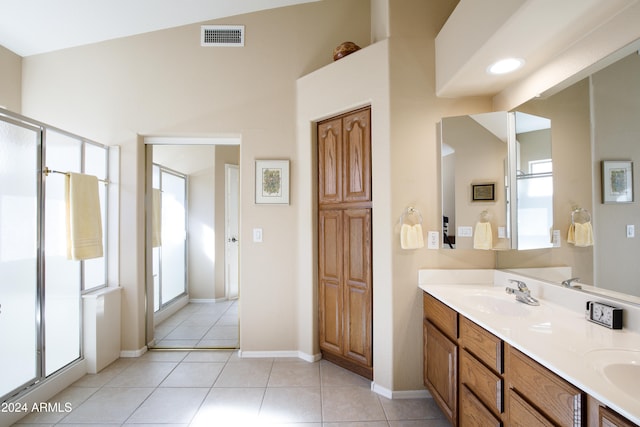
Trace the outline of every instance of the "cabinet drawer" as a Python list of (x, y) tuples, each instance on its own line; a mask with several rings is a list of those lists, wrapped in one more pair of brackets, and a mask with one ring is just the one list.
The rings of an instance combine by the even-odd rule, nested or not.
[(510, 389), (509, 402), (509, 408), (508, 412), (509, 416), (508, 425), (514, 427), (553, 427), (555, 426), (534, 408), (525, 401), (514, 391)]
[[(585, 402), (585, 396), (581, 391), (514, 348), (507, 346), (507, 367), (509, 387), (518, 391), (521, 395), (526, 396), (527, 400), (542, 413), (553, 422), (563, 426), (581, 426), (584, 419)], [(511, 392), (510, 397), (515, 394)]]
[(503, 380), (479, 362), (465, 350), (460, 351), (459, 368), (459, 374), (460, 382), (471, 390), (488, 407), (498, 414), (503, 412)]
[(499, 427), (503, 426), (501, 420), (495, 417), (493, 413), (486, 408), (467, 387), (463, 385), (460, 389), (460, 409), (459, 424), (461, 427), (468, 426), (480, 426), (487, 427), (492, 426)]
[(501, 340), (489, 332), (474, 323), (463, 316), (460, 316), (460, 345), (467, 350), (492, 369), (499, 374), (503, 373), (503, 345)]
[(433, 324), (452, 340), (457, 340), (458, 336), (458, 323), (457, 312), (447, 306), (428, 294), (424, 292), (423, 303), (423, 314), (425, 318), (430, 320)]

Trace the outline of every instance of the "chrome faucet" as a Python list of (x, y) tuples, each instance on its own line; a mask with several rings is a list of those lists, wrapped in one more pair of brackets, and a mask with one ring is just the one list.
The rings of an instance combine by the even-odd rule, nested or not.
[(583, 288), (579, 285), (573, 285), (572, 282), (577, 282), (581, 279), (577, 277), (573, 277), (575, 278), (572, 278), (562, 281), (562, 284), (564, 287), (576, 289), (580, 289)]
[(505, 291), (509, 294), (513, 294), (516, 296), (516, 300), (523, 303), (534, 306), (539, 306), (539, 301), (534, 298), (530, 295), (530, 291), (526, 284), (522, 281), (513, 279), (509, 279), (509, 282), (517, 284), (518, 289), (506, 287)]

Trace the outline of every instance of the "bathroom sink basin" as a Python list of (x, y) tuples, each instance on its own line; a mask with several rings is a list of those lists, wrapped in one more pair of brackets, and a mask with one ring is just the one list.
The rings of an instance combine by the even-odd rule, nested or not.
[(531, 313), (530, 309), (524, 304), (516, 301), (513, 297), (506, 295), (504, 297), (490, 294), (481, 293), (479, 294), (474, 294), (469, 296), (468, 301), (476, 309), (488, 314), (493, 314), (516, 317), (522, 317), (530, 315)]
[(590, 351), (586, 355), (586, 359), (587, 364), (598, 372), (609, 382), (621, 391), (630, 396), (637, 398), (638, 390), (638, 384), (640, 384), (640, 350), (634, 349), (599, 349)]

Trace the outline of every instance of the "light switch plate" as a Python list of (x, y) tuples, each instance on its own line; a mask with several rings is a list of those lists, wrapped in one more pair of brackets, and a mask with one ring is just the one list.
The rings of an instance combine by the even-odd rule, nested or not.
[(560, 230), (553, 230), (552, 235), (552, 243), (553, 247), (560, 247), (561, 245), (561, 239)]
[(626, 225), (626, 237), (629, 238), (634, 238), (635, 236), (635, 226), (631, 224), (632, 225)]
[(427, 245), (428, 249), (438, 249), (439, 247), (439, 232), (437, 231), (429, 231), (428, 234), (428, 240)]
[(262, 242), (263, 238), (263, 233), (261, 228), (254, 228), (253, 231), (253, 241), (256, 242)]
[(506, 238), (506, 228), (502, 226), (500, 226), (497, 228), (498, 232), (498, 238)]
[(472, 237), (473, 234), (471, 226), (459, 226), (457, 236), (460, 237)]

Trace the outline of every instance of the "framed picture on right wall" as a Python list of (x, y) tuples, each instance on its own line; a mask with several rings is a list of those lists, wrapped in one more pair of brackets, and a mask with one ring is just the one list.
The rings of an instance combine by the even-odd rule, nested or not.
[(602, 203), (608, 204), (611, 203), (630, 203), (634, 201), (633, 188), (633, 162), (624, 160), (605, 160), (601, 162), (601, 173)]

